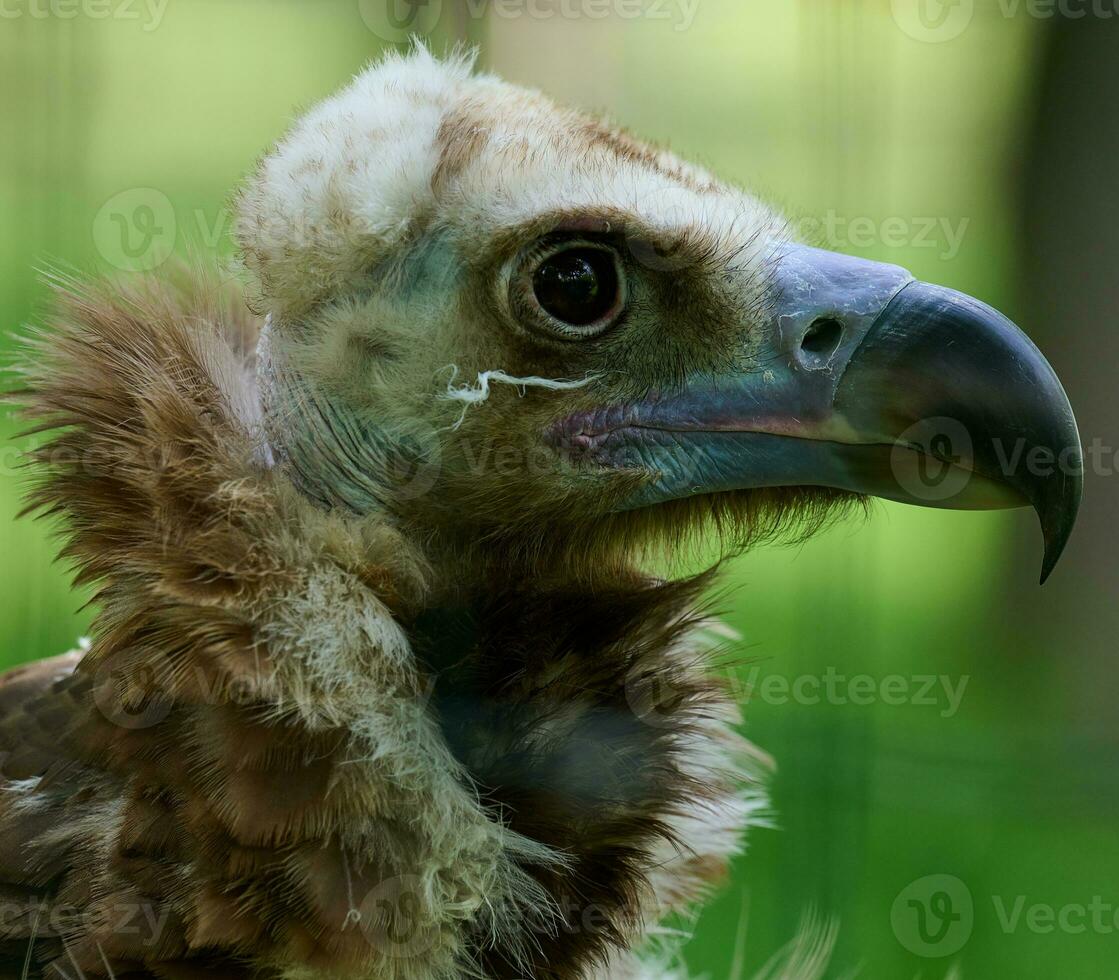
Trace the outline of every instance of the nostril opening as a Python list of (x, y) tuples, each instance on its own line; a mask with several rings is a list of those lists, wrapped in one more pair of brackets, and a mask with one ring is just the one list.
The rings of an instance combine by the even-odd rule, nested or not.
[(834, 353), (841, 341), (843, 333), (843, 326), (836, 318), (824, 317), (816, 320), (811, 324), (802, 339), (801, 346), (802, 350), (818, 357), (827, 357)]

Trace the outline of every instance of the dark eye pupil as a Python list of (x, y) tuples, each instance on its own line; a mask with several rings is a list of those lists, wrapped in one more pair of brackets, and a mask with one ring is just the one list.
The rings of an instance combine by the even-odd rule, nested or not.
[(615, 307), (619, 289), (618, 275), (613, 256), (607, 252), (596, 249), (572, 249), (553, 256), (539, 266), (534, 276), (534, 289), (537, 300), (545, 311), (563, 323), (578, 326), (588, 325), (604, 318)]

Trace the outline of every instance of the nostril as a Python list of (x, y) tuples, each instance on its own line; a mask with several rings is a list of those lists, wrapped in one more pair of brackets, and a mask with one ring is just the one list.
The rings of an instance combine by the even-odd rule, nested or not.
[(813, 355), (813, 359), (827, 359), (836, 351), (842, 339), (843, 331), (843, 326), (837, 319), (830, 317), (824, 317), (814, 320), (802, 338), (801, 347), (804, 352)]

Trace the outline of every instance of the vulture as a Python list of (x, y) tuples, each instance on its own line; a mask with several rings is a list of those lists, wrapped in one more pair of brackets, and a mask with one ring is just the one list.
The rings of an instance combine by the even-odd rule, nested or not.
[(1048, 575), (1070, 534), (1081, 491), (1079, 434), (1064, 390), (1046, 360), (1016, 326), (983, 303), (886, 265), (810, 247), (760, 199), (618, 129), (474, 70), (470, 57), (416, 50), (386, 56), (294, 123), (235, 196), (239, 272), (217, 274), (200, 263), (114, 283), (56, 274), (51, 309), (27, 338), (15, 398), (31, 424), (29, 510), (54, 517), (78, 582), (95, 590), (92, 636), (71, 653), (14, 668), (0, 679), (0, 978), (274, 980), (642, 980), (684, 976), (657, 936), (716, 886), (765, 809), (765, 755), (744, 740), (726, 678), (727, 645), (708, 600), (714, 573), (664, 572), (699, 542), (729, 554), (777, 534), (805, 534), (877, 497), (956, 509), (1032, 506), (1041, 519)]

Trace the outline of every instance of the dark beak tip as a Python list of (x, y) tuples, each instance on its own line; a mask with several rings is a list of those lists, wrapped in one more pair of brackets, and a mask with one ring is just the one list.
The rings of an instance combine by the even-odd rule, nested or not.
[[(1053, 572), (1073, 532), (1083, 492), (1084, 454), (1075, 415), (1063, 385), (1044, 355), (1021, 329), (993, 308), (973, 298), (944, 287), (914, 281), (897, 294), (878, 319), (888, 331), (880, 342), (897, 344), (890, 363), (919, 363), (928, 377), (950, 380), (947, 389), (931, 384), (914, 398), (910, 416), (935, 415), (959, 421), (965, 431), (965, 443), (974, 449), (978, 471), (1014, 490), (1037, 511), (1045, 544), (1040, 580), (1043, 585)], [(1049, 469), (1033, 471), (1030, 461), (1034, 451), (1043, 451)], [(1008, 440), (1023, 447), (1018, 463), (1011, 464), (1006, 454)], [(868, 353), (878, 351), (873, 342), (862, 349)]]
[(1039, 586), (1046, 585), (1055, 569), (1064, 550), (1064, 544), (1056, 544), (1046, 546), (1039, 582)]
[(1059, 546), (1047, 545), (1045, 551), (1039, 582), (1039, 586), (1044, 586), (1047, 582), (1055, 569), (1058, 562), (1063, 551), (1063, 545)]
[(1036, 504), (1045, 542), (1045, 550), (1040, 580), (1042, 586), (1048, 581), (1064, 552), (1073, 532), (1082, 500), (1084, 479), (1082, 473), (1066, 475), (1059, 492), (1051, 504)]

